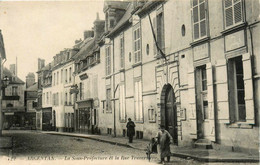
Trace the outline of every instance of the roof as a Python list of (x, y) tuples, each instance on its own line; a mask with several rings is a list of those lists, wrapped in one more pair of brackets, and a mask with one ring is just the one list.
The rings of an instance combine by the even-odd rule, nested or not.
[(128, 24), (126, 23), (130, 23), (129, 20), (132, 16), (132, 12), (134, 9), (132, 2), (131, 4), (129, 4), (125, 13), (123, 16), (116, 25), (111, 31), (108, 35), (109, 36), (113, 35), (115, 33), (123, 27), (123, 25)]
[(111, 1), (105, 0), (104, 3), (103, 11), (107, 11), (106, 10), (108, 7), (109, 5), (109, 8), (117, 9), (126, 10), (129, 3), (132, 3), (128, 1)]
[(73, 58), (73, 60), (74, 58), (76, 63), (77, 63), (81, 60), (82, 60), (93, 53), (94, 51), (98, 46), (94, 38), (89, 38), (85, 40), (89, 40), (86, 43), (80, 50)]
[[(18, 77), (14, 75), (13, 74), (11, 71), (4, 67), (3, 70), (3, 74), (4, 78), (6, 75), (9, 79), (11, 85), (13, 83), (16, 84), (25, 84), (25, 82), (23, 81)], [(13, 77), (17, 77), (15, 79), (11, 78)]]
[(136, 14), (141, 15), (148, 13), (147, 12), (155, 7), (160, 4), (164, 2), (166, 2), (166, 0), (158, 0), (154, 1), (147, 1), (136, 13)]
[(35, 83), (31, 86), (26, 89), (26, 91), (37, 91), (38, 90), (38, 86), (37, 82)]
[(0, 31), (0, 53), (2, 58), (5, 59), (6, 59), (5, 48), (4, 44), (3, 37), (1, 30)]

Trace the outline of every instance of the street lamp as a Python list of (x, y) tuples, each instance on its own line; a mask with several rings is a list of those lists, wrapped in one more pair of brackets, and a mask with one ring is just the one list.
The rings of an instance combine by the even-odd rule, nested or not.
[(2, 87), (3, 89), (7, 87), (8, 86), (10, 81), (8, 77), (6, 76), (5, 76), (2, 81), (3, 83)]

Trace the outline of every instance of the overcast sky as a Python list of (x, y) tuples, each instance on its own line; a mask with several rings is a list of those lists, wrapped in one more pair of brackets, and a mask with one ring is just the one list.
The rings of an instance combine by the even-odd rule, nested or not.
[(4, 65), (9, 68), (9, 64), (16, 63), (16, 56), (18, 60), (18, 76), (25, 81), (25, 76), (30, 72), (34, 72), (36, 77), (37, 65), (37, 59), (40, 58), (45, 59), (45, 64), (49, 63), (53, 58), (53, 56), (65, 48), (71, 48), (73, 45), (75, 40), (81, 38), (83, 39), (83, 34), (84, 30), (90, 30), (93, 26), (93, 22), (96, 18), (96, 13), (99, 12), (100, 19), (104, 19), (103, 6), (103, 0), (88, 0), (82, 1), (33, 1), (35, 2), (30, 1), (10, 2), (5, 1), (0, 2), (0, 28), (2, 31), (6, 52), (7, 60)]

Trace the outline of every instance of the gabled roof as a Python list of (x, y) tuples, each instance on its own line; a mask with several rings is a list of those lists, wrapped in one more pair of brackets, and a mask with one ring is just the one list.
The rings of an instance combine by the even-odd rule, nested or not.
[[(9, 78), (10, 84), (25, 84), (25, 82), (23, 81), (18, 77), (14, 75), (13, 74), (11, 71), (4, 67), (3, 70), (3, 74), (4, 78), (6, 76)], [(16, 77), (14, 80), (13, 77)]]

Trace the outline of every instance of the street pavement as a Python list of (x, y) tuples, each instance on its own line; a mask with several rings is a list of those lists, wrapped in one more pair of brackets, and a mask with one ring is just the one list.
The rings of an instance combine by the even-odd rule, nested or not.
[[(11, 148), (12, 152), (5, 155), (1, 155), (1, 162), (6, 162), (9, 164), (19, 164), (23, 163), (30, 164), (35, 164), (40, 162), (42, 164), (52, 164), (58, 162), (64, 164), (149, 164), (149, 165), (158, 163), (157, 155), (153, 154), (152, 155), (150, 163), (147, 159), (145, 151), (121, 145), (113, 145), (115, 144), (85, 138), (73, 136), (63, 136), (50, 134), (34, 131), (25, 131), (12, 130), (8, 131), (3, 132), (5, 136), (13, 137), (13, 147)], [(172, 157), (170, 162), (166, 164), (204, 164), (191, 159), (188, 160), (176, 157)]]

